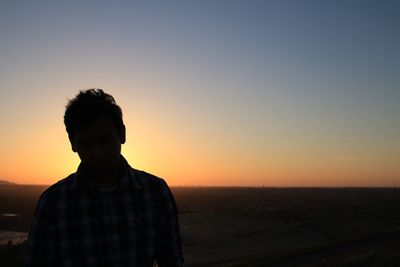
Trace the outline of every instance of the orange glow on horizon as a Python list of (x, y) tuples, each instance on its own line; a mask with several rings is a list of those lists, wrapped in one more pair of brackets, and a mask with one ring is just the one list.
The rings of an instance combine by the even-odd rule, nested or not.
[[(272, 141), (245, 139), (239, 139), (233, 136), (228, 137), (209, 134), (210, 130), (203, 133), (179, 131), (180, 125), (168, 124), (168, 120), (160, 124), (158, 114), (154, 114), (155, 118), (150, 116), (145, 119), (135, 118), (134, 123), (125, 118), (127, 129), (127, 143), (122, 146), (122, 153), (133, 167), (143, 170), (163, 178), (172, 186), (275, 186), (279, 187), (314, 186), (391, 186), (399, 181), (400, 173), (395, 160), (397, 154), (393, 152), (390, 158), (379, 157), (373, 158), (344, 156), (332, 156), (328, 153), (317, 148), (315, 144), (305, 142), (301, 143), (285, 143), (280, 146)], [(23, 184), (52, 184), (74, 172), (79, 164), (79, 157), (72, 151), (62, 122), (58, 119), (53, 121), (48, 120), (37, 126), (31, 124), (29, 132), (13, 133), (3, 139), (13, 140), (3, 145), (0, 161), (0, 179)], [(48, 127), (54, 123), (58, 122), (57, 127)], [(270, 136), (269, 139), (276, 141), (281, 141)], [(334, 151), (340, 155), (341, 151)]]

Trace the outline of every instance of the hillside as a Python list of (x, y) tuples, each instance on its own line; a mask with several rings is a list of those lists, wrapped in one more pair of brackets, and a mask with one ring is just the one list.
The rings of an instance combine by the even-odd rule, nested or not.
[(0, 185), (14, 185), (17, 183), (9, 182), (10, 181), (0, 179)]

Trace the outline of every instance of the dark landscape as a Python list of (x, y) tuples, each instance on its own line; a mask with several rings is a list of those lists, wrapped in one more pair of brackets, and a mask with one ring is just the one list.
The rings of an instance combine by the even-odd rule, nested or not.
[[(176, 199), (180, 213), (180, 221), (185, 253), (185, 266), (300, 266), (304, 267), (319, 266), (400, 266), (400, 204), (400, 189), (396, 188), (269, 188), (235, 187), (174, 187), (172, 190)], [(40, 194), (47, 186), (21, 185), (0, 183), (0, 266), (22, 266), (24, 241), (29, 227), (36, 202)]]

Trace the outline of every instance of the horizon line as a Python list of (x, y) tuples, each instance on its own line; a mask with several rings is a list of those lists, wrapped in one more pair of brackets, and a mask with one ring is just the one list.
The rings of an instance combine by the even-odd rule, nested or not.
[[(216, 189), (400, 189), (400, 186), (372, 186), (362, 185), (340, 186), (326, 186), (316, 185), (308, 186), (304, 185), (300, 186), (266, 186), (260, 185), (262, 186), (252, 185), (169, 185), (170, 188), (207, 189), (209, 188), (211, 189), (215, 188)], [(45, 187), (49, 187), (54, 184), (25, 184), (10, 182), (8, 183), (0, 183), (0, 186), (30, 186)]]

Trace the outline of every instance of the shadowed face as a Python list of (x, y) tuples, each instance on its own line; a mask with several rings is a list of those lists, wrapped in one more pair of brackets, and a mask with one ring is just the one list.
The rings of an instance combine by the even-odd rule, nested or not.
[(119, 134), (114, 124), (110, 118), (103, 117), (96, 120), (85, 127), (74, 131), (73, 139), (71, 140), (72, 150), (78, 154), (84, 166), (96, 173), (106, 172), (119, 164), (121, 148), (121, 144), (125, 143), (125, 129)]

